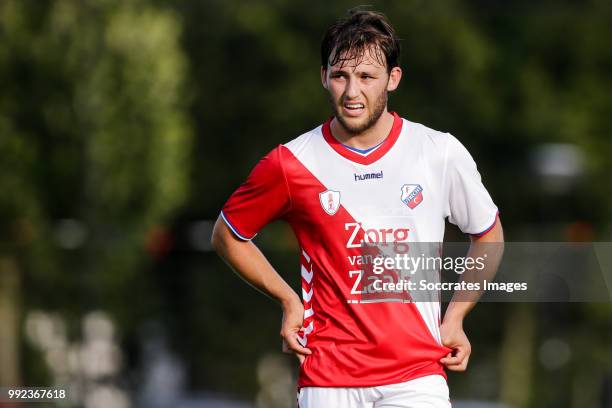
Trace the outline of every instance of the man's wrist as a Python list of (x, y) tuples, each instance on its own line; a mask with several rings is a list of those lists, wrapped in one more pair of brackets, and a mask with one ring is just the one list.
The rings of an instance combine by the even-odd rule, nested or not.
[(443, 323), (449, 323), (462, 325), (463, 321), (467, 314), (470, 309), (467, 305), (462, 305), (462, 307), (459, 307), (455, 304), (451, 303), (448, 308), (445, 314), (444, 313)]
[(280, 299), (279, 300), (280, 304), (283, 309), (288, 309), (294, 307), (298, 305), (302, 305), (301, 299), (299, 297), (296, 293), (292, 291), (291, 293), (290, 293), (286, 296)]

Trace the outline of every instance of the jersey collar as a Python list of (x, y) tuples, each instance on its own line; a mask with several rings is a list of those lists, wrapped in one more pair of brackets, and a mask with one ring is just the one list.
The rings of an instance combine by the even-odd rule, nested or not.
[(394, 112), (390, 112), (394, 118), (393, 124), (389, 134), (378, 149), (365, 156), (361, 155), (346, 148), (332, 135), (330, 125), (334, 117), (330, 117), (322, 126), (322, 131), (325, 141), (339, 154), (349, 160), (364, 165), (372, 164), (384, 156), (393, 146), (399, 137), (402, 127), (402, 119)]

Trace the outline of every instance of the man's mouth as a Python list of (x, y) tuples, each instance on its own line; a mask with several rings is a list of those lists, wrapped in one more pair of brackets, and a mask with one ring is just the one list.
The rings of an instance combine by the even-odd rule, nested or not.
[(360, 103), (345, 103), (344, 106), (345, 108), (353, 110), (360, 109), (364, 108), (364, 105)]
[(362, 113), (362, 112), (365, 108), (365, 105), (361, 103), (344, 103), (343, 106), (345, 112), (350, 116), (357, 116)]

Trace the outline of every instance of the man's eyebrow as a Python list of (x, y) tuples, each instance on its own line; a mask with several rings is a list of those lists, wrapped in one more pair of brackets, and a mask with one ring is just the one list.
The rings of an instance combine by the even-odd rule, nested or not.
[(340, 68), (338, 69), (330, 69), (330, 75), (337, 74), (347, 74), (348, 72), (347, 70)]
[(368, 75), (373, 76), (377, 74), (374, 72), (361, 70), (347, 70), (343, 68), (337, 68), (335, 69), (331, 69), (330, 71), (330, 75), (339, 74), (348, 74), (349, 72), (350, 71), (356, 74), (357, 75)]

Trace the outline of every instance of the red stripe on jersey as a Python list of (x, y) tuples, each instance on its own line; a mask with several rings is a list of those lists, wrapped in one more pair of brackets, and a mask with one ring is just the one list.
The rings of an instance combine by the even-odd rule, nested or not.
[(401, 132), (402, 126), (402, 120), (395, 112), (391, 112), (394, 118), (394, 121), (390, 133), (379, 148), (365, 156), (359, 154), (345, 147), (332, 135), (330, 126), (333, 116), (325, 122), (322, 127), (322, 132), (326, 141), (337, 153), (350, 160), (365, 165), (372, 164), (384, 156), (393, 146), (397, 140)]

